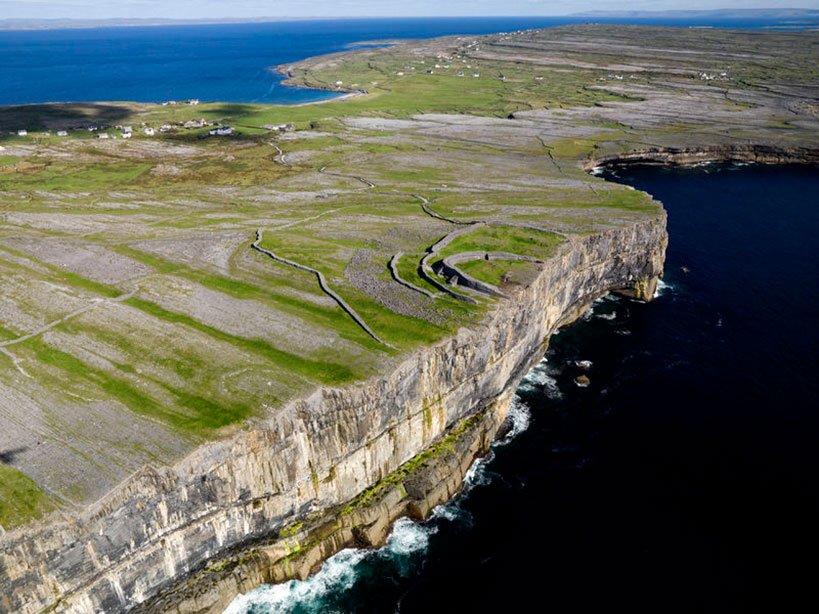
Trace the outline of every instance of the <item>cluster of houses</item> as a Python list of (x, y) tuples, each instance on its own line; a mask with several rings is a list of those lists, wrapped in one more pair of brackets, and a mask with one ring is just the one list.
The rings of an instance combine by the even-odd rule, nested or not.
[[(423, 70), (427, 74), (434, 75), (436, 70), (450, 70), (452, 59), (461, 59), (461, 63), (466, 65), (462, 67), (467, 70), (458, 70), (456, 77), (466, 77), (467, 71), (472, 70), (473, 66), (465, 59), (463, 59), (459, 56), (450, 57), (442, 54), (437, 55), (438, 62), (431, 68)], [(402, 71), (397, 71), (396, 76), (402, 77), (406, 75), (408, 71), (416, 71), (417, 67), (413, 65), (406, 65)], [(472, 78), (480, 78), (481, 74), (478, 72), (472, 72)], [(501, 73), (498, 78), (504, 82), (507, 78)], [(420, 60), (419, 63), (425, 66), (426, 60)]]
[[(16, 131), (16, 135), (22, 137), (28, 136), (29, 132), (25, 129), (21, 129)], [(67, 137), (69, 133), (65, 130), (60, 130), (55, 133), (59, 137)], [(46, 136), (51, 136), (51, 131), (47, 131), (42, 134)], [(11, 132), (11, 134), (15, 134), (15, 132)]]
[[(197, 118), (182, 122), (162, 124), (158, 129), (143, 123), (141, 128), (142, 134), (148, 137), (154, 137), (158, 132), (164, 134), (181, 129), (193, 130), (210, 127), (207, 136), (230, 136), (236, 133), (233, 127), (210, 122), (203, 118)], [(102, 131), (109, 127), (102, 127), (94, 125), (90, 125), (82, 129), (97, 133), (97, 138), (102, 140), (129, 139), (133, 137), (135, 131), (133, 126), (118, 125), (112, 126), (119, 134)], [(272, 132), (284, 133), (294, 131), (296, 127), (291, 123), (266, 125), (264, 128)], [(10, 133), (22, 137), (28, 136), (29, 132), (25, 129), (21, 129)], [(60, 137), (67, 137), (70, 133), (66, 130), (59, 130), (56, 134)], [(187, 102), (187, 104), (198, 104), (197, 100)], [(44, 136), (50, 136), (51, 132), (45, 132)], [(176, 104), (171, 101), (167, 104)]]
[[(91, 132), (97, 133), (97, 138), (103, 140), (108, 140), (120, 138), (125, 139), (129, 139), (133, 137), (135, 129), (131, 126), (116, 125), (112, 127), (120, 134), (114, 134), (103, 131), (106, 128), (94, 125), (90, 125), (83, 128)], [(173, 125), (171, 124), (163, 124), (158, 130), (161, 133), (165, 133), (170, 132), (178, 128), (195, 129), (206, 127), (212, 125), (204, 119), (193, 119)], [(145, 136), (152, 137), (158, 133), (156, 128), (143, 124), (142, 128), (142, 132)], [(24, 129), (16, 130), (16, 136), (25, 137), (29, 135), (28, 130)], [(68, 130), (60, 130), (55, 133), (59, 137), (66, 137), (70, 134)], [(46, 131), (43, 136), (50, 136), (52, 132)]]
[(200, 104), (200, 99), (191, 99), (189, 100), (180, 102), (173, 100), (166, 101), (162, 103), (161, 102), (162, 106), (175, 106), (181, 104), (185, 104), (191, 106), (195, 106)]

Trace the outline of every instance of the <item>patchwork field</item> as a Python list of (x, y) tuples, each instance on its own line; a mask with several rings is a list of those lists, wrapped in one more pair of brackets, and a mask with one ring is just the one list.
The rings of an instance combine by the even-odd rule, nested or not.
[[(512, 295), (568, 238), (662, 214), (651, 196), (589, 176), (584, 166), (614, 153), (674, 146), (818, 148), (819, 144), (819, 33), (770, 33), (585, 26), (477, 37), (452, 37), (311, 59), (291, 68), (291, 82), (355, 93), (342, 101), (296, 107), (214, 103), (195, 106), (112, 103), (41, 105), (0, 108), (0, 527), (8, 530), (55, 510), (70, 511), (97, 499), (146, 464), (172, 463), (207, 440), (226, 436), (320, 386), (342, 386), (387, 370), (406, 354), (479, 322), (503, 296), (474, 290), (438, 272), (445, 258), (474, 251), (475, 257), (457, 265), (463, 273)], [(231, 136), (208, 136), (216, 125), (233, 127)], [(497, 254), (527, 256), (531, 261), (506, 260)], [(198, 128), (181, 125), (200, 118)]]

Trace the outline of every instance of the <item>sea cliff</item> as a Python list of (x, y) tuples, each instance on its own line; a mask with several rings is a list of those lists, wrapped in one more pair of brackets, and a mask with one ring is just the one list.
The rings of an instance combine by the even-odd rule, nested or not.
[[(541, 357), (552, 332), (574, 319), (594, 300), (610, 291), (625, 291), (649, 299), (662, 269), (666, 245), (665, 216), (568, 240), (529, 286), (497, 304), (478, 327), (461, 329), (455, 336), (412, 354), (388, 375), (345, 388), (324, 388), (227, 441), (207, 444), (173, 467), (145, 469), (84, 514), (58, 524), (35, 526), (5, 536), (0, 553), (0, 584), (6, 588), (0, 602), (4, 611), (31, 613), (48, 609), (79, 613), (141, 609), (147, 611), (218, 611), (240, 591), (265, 581), (304, 575), (324, 557), (351, 543), (378, 545), (385, 538), (390, 522), (403, 513), (424, 516), (435, 505), (454, 494), (473, 459), (484, 452), (502, 424), (511, 394), (526, 371)], [(429, 454), (414, 468), (411, 461), (444, 441), (447, 451)], [(370, 500), (361, 500), (361, 494), (385, 479), (391, 487), (379, 489)], [(388, 480), (390, 475), (409, 464), (401, 479)]]

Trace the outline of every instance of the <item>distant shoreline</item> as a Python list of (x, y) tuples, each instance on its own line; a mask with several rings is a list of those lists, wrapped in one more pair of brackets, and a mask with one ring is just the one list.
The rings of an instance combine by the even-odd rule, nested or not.
[[(452, 19), (460, 17), (443, 15), (431, 16), (363, 16), (267, 16), (240, 18), (223, 17), (194, 19), (150, 18), (73, 19), (69, 18), (46, 19), (26, 18), (0, 19), (0, 31), (24, 31), (110, 28), (209, 25), (230, 25), (278, 23), (313, 21), (401, 20), (414, 19)], [(796, 8), (766, 8), (760, 9), (671, 10), (667, 11), (625, 11), (583, 12), (559, 15), (475, 15), (475, 19), (550, 19), (565, 20), (569, 23), (584, 21), (589, 19), (616, 20), (625, 22), (658, 19), (702, 20), (715, 19), (766, 20), (805, 19), (819, 22), (819, 10)], [(817, 24), (805, 24), (806, 28)]]

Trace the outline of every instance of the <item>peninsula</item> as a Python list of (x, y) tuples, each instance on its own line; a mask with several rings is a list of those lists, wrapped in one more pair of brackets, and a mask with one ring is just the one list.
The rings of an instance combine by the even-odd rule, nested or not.
[(408, 42), (314, 58), (283, 68), (291, 84), (357, 94), (342, 100), (297, 107), (218, 103), (196, 104), (68, 103), (0, 108), (0, 598), (0, 612), (219, 612), (239, 593), (264, 583), (305, 576), (345, 545), (378, 546), (401, 515), (421, 518), (457, 492), (469, 467), (502, 429), (510, 398), (522, 376), (541, 358), (551, 335), (611, 291), (650, 301), (662, 272), (667, 239), (664, 208), (649, 195), (593, 176), (601, 164), (691, 164), (717, 161), (816, 163), (819, 159), (819, 33), (710, 30), (591, 25)]

